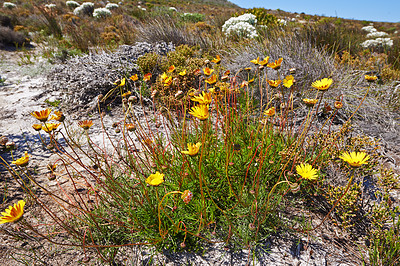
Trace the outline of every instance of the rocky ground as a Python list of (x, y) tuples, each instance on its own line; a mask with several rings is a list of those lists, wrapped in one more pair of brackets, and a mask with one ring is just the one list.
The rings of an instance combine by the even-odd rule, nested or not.
[[(246, 250), (234, 250), (220, 242), (206, 247), (204, 254), (196, 254), (188, 252), (174, 253), (157, 253), (153, 249), (145, 247), (123, 248), (116, 260), (118, 265), (184, 265), (188, 264), (201, 265), (355, 265), (361, 265), (362, 259), (368, 258), (363, 243), (354, 243), (349, 240), (349, 236), (331, 223), (327, 221), (318, 231), (308, 237), (304, 236), (282, 235), (271, 237), (250, 252)], [(35, 56), (32, 64), (26, 64), (24, 52), (8, 51), (0, 51), (0, 77), (5, 80), (0, 86), (0, 135), (16, 143), (17, 148), (12, 155), (18, 158), (27, 150), (31, 156), (31, 168), (35, 170), (35, 177), (41, 185), (55, 189), (61, 180), (49, 181), (48, 176), (47, 164), (53, 160), (55, 156), (42, 145), (37, 133), (31, 128), (34, 118), (30, 116), (30, 112), (48, 107), (45, 101), (55, 102), (63, 97), (62, 92), (49, 87), (47, 75), (53, 66), (39, 56), (40, 50), (34, 48), (30, 53)], [(3, 224), (0, 228), (0, 257), (3, 265), (76, 265), (80, 264), (101, 265), (96, 259), (94, 251), (89, 250), (85, 253), (78, 249), (60, 247), (56, 247), (41, 239), (17, 240), (5, 234), (4, 229), (9, 231), (16, 230), (13, 225)], [(0, 164), (0, 175), (2, 203), (0, 206), (2, 210), (14, 202), (23, 198), (23, 192), (5, 170), (4, 166)], [(390, 133), (390, 139), (384, 153), (387, 158), (386, 163), (397, 171), (400, 166), (400, 157), (396, 145), (400, 144), (397, 137)], [(70, 119), (71, 123), (88, 118), (87, 113), (74, 110), (65, 115)], [(105, 117), (106, 126), (111, 126), (113, 122), (122, 118), (116, 109)], [(0, 150), (0, 156), (7, 162), (11, 162), (11, 153)], [(40, 211), (34, 205), (27, 205), (27, 220), (30, 214)], [(321, 221), (321, 217), (311, 217), (314, 225)], [(100, 126), (93, 126), (93, 132), (101, 132)], [(99, 119), (99, 115), (95, 115), (91, 119)], [(394, 195), (398, 204), (399, 199), (398, 195)], [(137, 113), (142, 112), (138, 106)], [(97, 141), (101, 142), (100, 136)]]

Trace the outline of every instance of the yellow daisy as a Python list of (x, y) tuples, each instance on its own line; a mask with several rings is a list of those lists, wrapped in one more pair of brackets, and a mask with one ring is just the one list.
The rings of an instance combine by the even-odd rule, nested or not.
[(152, 186), (157, 186), (164, 182), (164, 174), (162, 174), (157, 171), (156, 172), (155, 174), (151, 174), (146, 180), (146, 183)]
[(327, 90), (330, 86), (332, 84), (333, 80), (329, 78), (323, 78), (325, 79), (317, 80), (310, 85), (318, 90), (323, 91)]
[(10, 222), (17, 222), (23, 215), (24, 211), (23, 209), (25, 205), (25, 201), (23, 200), (19, 200), (18, 203), (15, 203), (14, 206), (9, 206), (5, 211), (5, 212), (0, 213), (4, 216), (0, 217), (0, 224), (2, 224)]
[(310, 164), (303, 164), (303, 163), (301, 164), (296, 166), (296, 172), (303, 178), (309, 180), (314, 180), (318, 178), (317, 170), (313, 168)]
[(347, 153), (349, 152), (344, 152), (339, 158), (348, 163), (351, 167), (356, 168), (357, 168), (364, 164), (368, 164), (367, 162), (370, 157), (370, 156), (363, 152), (355, 152)]

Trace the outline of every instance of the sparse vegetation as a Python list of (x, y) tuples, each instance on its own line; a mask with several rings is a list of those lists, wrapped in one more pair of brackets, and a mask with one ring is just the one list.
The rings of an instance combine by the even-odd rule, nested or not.
[[(49, 180), (58, 184), (51, 187), (38, 182), (29, 152), (17, 159), (13, 153), (14, 147), (5, 136), (0, 136), (0, 149), (11, 154), (12, 160), (0, 154), (0, 163), (24, 192), (24, 201), (15, 202), (3, 197), (2, 208), (10, 206), (0, 219), (7, 233), (19, 239), (33, 239), (93, 252), (101, 263), (115, 263), (122, 248), (143, 245), (154, 247), (158, 251), (204, 251), (208, 243), (221, 242), (239, 249), (255, 250), (259, 244), (274, 235), (286, 233), (298, 236), (315, 236), (324, 225), (341, 231), (359, 246), (363, 264), (396, 265), (400, 259), (399, 232), (399, 199), (393, 199), (393, 191), (399, 189), (399, 175), (385, 167), (381, 141), (361, 132), (360, 128), (380, 116), (378, 124), (400, 109), (400, 93), (395, 82), (400, 76), (400, 52), (396, 32), (400, 26), (374, 23), (375, 36), (364, 31), (373, 28), (370, 22), (292, 14), (260, 8), (244, 10), (222, 1), (193, 1), (190, 6), (178, 1), (171, 8), (166, 0), (139, 4), (135, 1), (103, 5), (98, 3), (67, 1), (50, 6), (42, 1), (3, 5), (4, 16), (0, 16), (0, 48), (13, 45), (19, 49), (29, 44), (28, 33), (34, 42), (45, 47), (43, 57), (57, 63), (46, 79), (50, 89), (59, 91), (64, 99), (44, 101), (51, 108), (31, 112), (32, 126), (46, 151), (57, 157), (56, 162), (47, 166)], [(19, 64), (26, 66), (36, 63), (36, 56), (28, 50), (19, 56)], [(388, 37), (394, 45), (365, 46), (365, 40)], [(73, 121), (67, 113), (80, 111), (79, 122)], [(385, 126), (395, 128), (398, 122), (391, 117)], [(110, 128), (104, 124), (106, 119), (116, 119)], [(107, 144), (99, 143), (98, 134)], [(90, 119), (83, 118), (84, 109)], [(99, 120), (91, 119), (98, 113)]]

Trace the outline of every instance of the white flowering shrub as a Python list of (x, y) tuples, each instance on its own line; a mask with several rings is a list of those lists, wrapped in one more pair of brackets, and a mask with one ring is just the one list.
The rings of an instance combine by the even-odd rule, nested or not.
[(287, 21), (283, 19), (279, 19), (277, 20), (279, 25), (284, 26), (288, 25), (287, 24)]
[(119, 8), (119, 5), (114, 3), (107, 3), (107, 5), (105, 7), (106, 9), (111, 10)]
[(45, 7), (49, 9), (53, 9), (57, 7), (56, 6), (55, 4), (46, 4)]
[(365, 31), (366, 31), (370, 33), (378, 31), (371, 25), (370, 26), (366, 26), (361, 29)]
[(71, 8), (75, 8), (80, 6), (80, 4), (78, 2), (74, 1), (66, 1), (66, 5)]
[(366, 37), (369, 38), (375, 38), (384, 37), (388, 35), (386, 32), (383, 32), (376, 31), (368, 33)]
[(232, 35), (232, 34), (240, 36), (247, 38), (254, 38), (258, 36), (255, 26), (257, 24), (257, 20), (255, 15), (251, 14), (244, 14), (238, 17), (232, 17), (226, 21), (222, 27), (222, 31), (227, 35)]
[(74, 9), (73, 13), (78, 16), (86, 15), (91, 17), (94, 11), (94, 4), (90, 2), (86, 2), (84, 3), (78, 7)]
[(376, 38), (378, 39), (368, 40), (367, 40), (362, 43), (361, 42), (361, 46), (365, 48), (380, 47), (389, 47), (393, 46), (393, 40), (390, 38)]
[(12, 9), (16, 7), (17, 6), (13, 3), (9, 2), (4, 2), (3, 4), (3, 8), (5, 8)]
[(95, 10), (94, 8), (93, 17), (95, 17), (97, 19), (101, 19), (103, 18), (110, 17), (112, 14), (110, 10), (106, 8), (96, 8)]

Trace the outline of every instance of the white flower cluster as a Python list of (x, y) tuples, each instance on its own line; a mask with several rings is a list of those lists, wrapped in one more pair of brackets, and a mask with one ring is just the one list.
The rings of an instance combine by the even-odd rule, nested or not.
[(92, 14), (94, 11), (94, 3), (88, 2), (86, 2), (84, 3), (78, 7), (74, 9), (73, 13), (78, 16), (81, 15), (92, 15)]
[(256, 16), (255, 15), (246, 13), (238, 17), (232, 17), (226, 21), (222, 27), (222, 31), (227, 35), (235, 34), (248, 38), (254, 38), (258, 36), (257, 33), (255, 26), (257, 22)]
[(369, 32), (366, 37), (369, 38), (377, 38), (375, 39), (371, 39), (367, 40), (362, 43), (361, 44), (362, 47), (366, 48), (383, 46), (384, 47), (389, 47), (393, 46), (393, 40), (390, 38), (380, 38), (389, 35), (385, 32), (380, 32), (375, 29), (371, 24), (370, 26), (366, 26), (361, 29), (368, 32)]
[(277, 20), (279, 25), (284, 26), (288, 25), (287, 24), (287, 21), (284, 19), (279, 19)]
[(146, 8), (144, 8), (139, 5), (138, 4), (137, 8), (143, 10), (141, 11), (146, 11)]
[(46, 4), (45, 7), (49, 9), (57, 8), (56, 7), (56, 5), (54, 4)]
[(383, 32), (376, 31), (368, 33), (366, 37), (369, 38), (373, 38), (384, 37), (388, 35), (386, 32)]
[(393, 40), (389, 38), (376, 38), (378, 39), (368, 40), (367, 40), (362, 43), (361, 42), (361, 46), (365, 48), (374, 47), (380, 46), (389, 47), (393, 46)]
[(94, 8), (93, 16), (94, 18), (99, 19), (103, 18), (110, 17), (112, 14), (110, 10), (106, 8), (96, 8), (95, 10)]
[(7, 8), (12, 9), (16, 7), (17, 6), (13, 3), (9, 2), (4, 2), (3, 4), (3, 8)]
[(114, 3), (106, 3), (108, 4), (104, 7), (109, 10), (116, 9), (120, 6), (119, 5)]
[(365, 31), (366, 31), (370, 33), (378, 31), (371, 25), (370, 26), (366, 26), (361, 29)]
[(66, 1), (66, 5), (71, 8), (75, 8), (80, 6), (80, 4), (78, 2), (74, 1)]
[(177, 9), (174, 7), (169, 7), (169, 11), (173, 11), (177, 12)]

